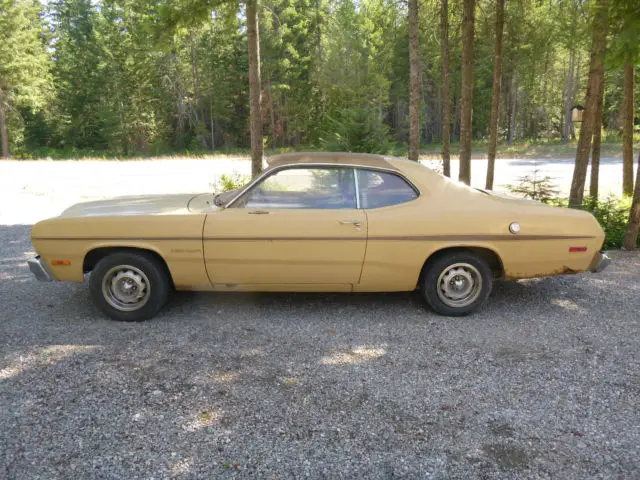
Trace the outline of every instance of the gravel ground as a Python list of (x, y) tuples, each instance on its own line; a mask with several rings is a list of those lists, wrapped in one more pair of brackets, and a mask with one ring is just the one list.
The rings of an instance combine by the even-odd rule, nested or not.
[(31, 250), (28, 222), (58, 202), (55, 192), (44, 193), (20, 210), (25, 224), (0, 222), (0, 479), (139, 478), (411, 478), (467, 479), (472, 478), (640, 478), (640, 252), (614, 252), (614, 262), (602, 273), (496, 284), (488, 304), (476, 315), (460, 319), (438, 317), (426, 309), (416, 294), (176, 294), (158, 318), (140, 325), (107, 321), (89, 301), (86, 284), (40, 284), (32, 278), (24, 262)]

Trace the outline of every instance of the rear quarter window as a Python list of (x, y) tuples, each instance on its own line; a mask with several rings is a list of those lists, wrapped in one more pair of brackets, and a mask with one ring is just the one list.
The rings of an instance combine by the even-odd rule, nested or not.
[(418, 197), (418, 193), (408, 182), (398, 175), (392, 173), (372, 170), (362, 170), (358, 169), (357, 174), (361, 208), (368, 209), (377, 208), (405, 203), (413, 200)]

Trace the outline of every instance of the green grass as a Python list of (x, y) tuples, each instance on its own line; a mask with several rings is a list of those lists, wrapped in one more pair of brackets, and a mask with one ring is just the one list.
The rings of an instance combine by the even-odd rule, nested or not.
[[(188, 157), (192, 158), (216, 156), (228, 156), (245, 157), (250, 156), (250, 148), (221, 148), (214, 151), (208, 150), (172, 150), (148, 152), (144, 153), (140, 152), (125, 155), (115, 152), (92, 149), (63, 149), (41, 148), (36, 150), (14, 154), (15, 159), (27, 159), (76, 160), (82, 159), (105, 160), (148, 159), (157, 158)], [(565, 145), (558, 141), (522, 141), (511, 145), (503, 144), (499, 145), (497, 151), (498, 158), (544, 158), (559, 157), (570, 158), (575, 156), (577, 142), (571, 142)], [(610, 134), (602, 144), (602, 157), (620, 157), (622, 153), (622, 147), (620, 139)], [(295, 151), (326, 151), (322, 147), (310, 145), (301, 145), (296, 147), (265, 149), (266, 156)], [(421, 158), (428, 159), (437, 159), (441, 158), (442, 145), (438, 143), (421, 145)], [(472, 147), (472, 158), (486, 158), (488, 150), (488, 145), (486, 141), (474, 141)], [(387, 154), (403, 157), (408, 156), (407, 144), (397, 144), (391, 146)], [(451, 146), (451, 156), (455, 159), (459, 154), (459, 144), (454, 142)], [(640, 136), (637, 137), (634, 149), (640, 149)]]
[[(538, 142), (527, 141), (515, 143), (511, 145), (503, 144), (498, 146), (497, 151), (497, 158), (570, 158), (575, 157), (577, 146), (577, 142), (571, 142), (566, 145), (558, 141)], [(616, 139), (601, 144), (601, 157), (622, 157), (622, 143)], [(478, 141), (473, 143), (472, 148), (472, 158), (487, 158), (488, 146), (487, 142)], [(426, 145), (421, 148), (422, 156), (429, 158), (440, 158), (441, 154), (441, 145)], [(451, 154), (453, 158), (457, 158), (459, 153), (459, 144), (452, 144), (451, 149)], [(640, 149), (640, 141), (633, 146), (635, 150)]]

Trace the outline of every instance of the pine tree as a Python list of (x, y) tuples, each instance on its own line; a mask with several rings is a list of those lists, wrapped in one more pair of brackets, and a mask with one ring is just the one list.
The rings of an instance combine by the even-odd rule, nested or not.
[(450, 151), (451, 129), (451, 86), (449, 56), (449, 17), (448, 0), (441, 0), (440, 13), (440, 45), (441, 59), (442, 105), (442, 144), (443, 174), (448, 177), (450, 176)]
[(0, 0), (0, 157), (9, 157), (11, 144), (15, 146), (17, 142), (11, 140), (20, 134), (20, 122), (16, 121), (20, 115), (20, 108), (32, 110), (43, 107), (46, 101), (50, 78), (49, 74), (50, 60), (45, 48), (44, 39), (44, 28), (39, 15), (41, 7), (37, 2), (26, 0)]
[(581, 127), (570, 193), (569, 205), (574, 208), (582, 205), (589, 156), (595, 125), (599, 124), (596, 118), (599, 87), (602, 88), (604, 65), (604, 58), (608, 20), (608, 0), (596, 0), (593, 22), (593, 35), (588, 83), (582, 127)]
[(251, 124), (251, 156), (252, 174), (255, 178), (262, 170), (263, 152), (262, 125), (262, 88), (260, 70), (260, 54), (259, 31), (257, 12), (258, 4), (257, 0), (247, 0), (246, 4), (249, 74), (249, 88)]
[(493, 189), (496, 152), (499, 115), (499, 105), (501, 85), (502, 67), (502, 42), (504, 22), (504, 0), (496, 0), (496, 30), (495, 51), (493, 75), (493, 85), (491, 107), (491, 118), (489, 128), (489, 133), (488, 164), (485, 188), (491, 190)]
[(629, 218), (627, 228), (624, 236), (623, 243), (624, 248), (628, 250), (632, 250), (636, 247), (640, 230), (640, 152), (638, 155), (638, 166), (636, 174), (634, 193), (632, 201), (632, 205), (629, 214)]
[(472, 112), (473, 90), (473, 49), (474, 29), (475, 7), (475, 0), (464, 0), (462, 27), (462, 69), (460, 139), (459, 181), (463, 182), (469, 185), (471, 180), (471, 153), (472, 131)]
[(409, 160), (418, 161), (419, 157), (420, 133), (420, 67), (419, 40), (418, 17), (418, 4), (417, 0), (409, 0), (408, 5), (408, 24), (409, 46), (410, 68), (410, 90), (409, 113)]
[(90, 148), (108, 148), (109, 127), (102, 102), (105, 94), (104, 88), (107, 77), (100, 67), (103, 54), (96, 32), (97, 12), (90, 0), (59, 0), (51, 4), (51, 14), (55, 38), (55, 66), (53, 70), (59, 116), (58, 125), (59, 145), (63, 147)]

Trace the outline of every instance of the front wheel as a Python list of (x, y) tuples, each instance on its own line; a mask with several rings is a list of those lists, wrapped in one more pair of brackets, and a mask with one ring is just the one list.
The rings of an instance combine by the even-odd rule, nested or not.
[(447, 316), (461, 316), (469, 314), (479, 308), (485, 301), (491, 292), (493, 276), (490, 268), (483, 258), (471, 252), (457, 252), (440, 255), (427, 266), (421, 287), (421, 292), (427, 303), (436, 313)]
[(143, 252), (117, 252), (108, 255), (100, 260), (95, 266), (90, 276), (89, 283), (91, 295), (96, 306), (114, 320), (125, 321), (142, 321), (151, 318), (160, 310), (167, 300), (170, 284), (168, 274), (161, 262), (151, 255)]

